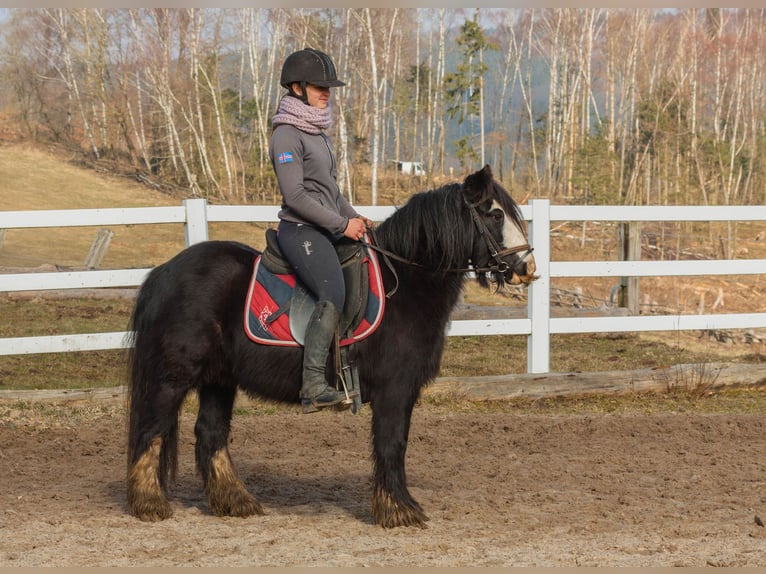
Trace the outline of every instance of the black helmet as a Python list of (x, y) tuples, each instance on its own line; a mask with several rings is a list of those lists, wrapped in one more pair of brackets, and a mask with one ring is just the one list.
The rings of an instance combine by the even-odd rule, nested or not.
[(321, 51), (306, 48), (289, 55), (284, 62), (281, 73), (280, 84), (289, 90), (292, 83), (297, 82), (304, 86), (308, 83), (321, 87), (343, 87), (345, 83), (337, 79), (336, 69), (331, 58)]

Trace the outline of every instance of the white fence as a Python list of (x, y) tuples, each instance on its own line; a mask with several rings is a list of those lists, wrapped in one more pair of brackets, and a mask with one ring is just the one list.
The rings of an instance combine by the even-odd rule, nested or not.
[[(766, 221), (766, 206), (672, 206), (556, 206), (545, 200), (533, 200), (521, 209), (525, 218), (530, 221), (530, 239), (541, 278), (530, 286), (527, 318), (451, 321), (448, 335), (485, 335), (504, 334), (527, 336), (527, 372), (534, 373), (549, 373), (550, 339), (551, 334), (577, 333), (766, 328), (766, 313), (598, 317), (550, 317), (550, 279), (554, 277), (595, 277), (721, 275), (766, 275), (766, 260), (652, 261), (551, 261), (550, 244), (551, 221)], [(176, 207), (30, 211), (0, 212), (0, 229), (179, 223), (184, 225), (186, 246), (208, 239), (208, 222), (272, 222), (277, 220), (278, 206), (214, 206), (201, 199), (191, 199)], [(71, 272), (0, 274), (0, 292), (140, 286), (150, 268)], [(126, 332), (0, 338), (0, 355), (116, 349), (125, 347)], [(383, 220), (394, 211), (394, 207), (357, 206), (358, 211), (374, 220)]]

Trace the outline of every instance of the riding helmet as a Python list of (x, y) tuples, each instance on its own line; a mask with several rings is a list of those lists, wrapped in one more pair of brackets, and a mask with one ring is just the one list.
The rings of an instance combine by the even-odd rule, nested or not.
[(321, 87), (340, 87), (346, 84), (338, 79), (335, 66), (331, 58), (326, 54), (318, 50), (306, 48), (289, 55), (284, 62), (281, 73), (280, 84), (289, 90), (292, 83), (297, 82), (302, 85), (311, 84)]

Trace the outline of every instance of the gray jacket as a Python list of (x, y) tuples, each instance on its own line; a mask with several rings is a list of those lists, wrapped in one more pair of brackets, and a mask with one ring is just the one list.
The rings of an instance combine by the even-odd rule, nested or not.
[(359, 215), (340, 192), (336, 179), (336, 161), (331, 149), (329, 139), (323, 134), (311, 135), (291, 125), (278, 125), (273, 132), (269, 152), (282, 196), (282, 208), (278, 214), (279, 218), (290, 222), (310, 224), (323, 228), (335, 236), (342, 235), (350, 219)]

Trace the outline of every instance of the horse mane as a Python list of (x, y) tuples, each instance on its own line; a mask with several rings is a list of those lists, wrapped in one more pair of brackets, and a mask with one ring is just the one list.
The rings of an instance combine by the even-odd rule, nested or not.
[(507, 191), (493, 179), (491, 169), (487, 166), (481, 170), (468, 176), (463, 184), (457, 183), (449, 184), (437, 189), (418, 193), (414, 195), (390, 217), (379, 225), (377, 234), (382, 246), (402, 257), (438, 271), (446, 271), (451, 268), (465, 265), (470, 256), (473, 238), (473, 223), (464, 201), (477, 205), (484, 204), (488, 208), (492, 201), (497, 201), (508, 216), (520, 229), (526, 231), (526, 223), (519, 207)]
[(382, 246), (404, 258), (418, 263), (436, 271), (445, 271), (452, 267), (466, 263), (470, 253), (473, 231), (470, 217), (464, 206), (462, 184), (449, 184), (438, 189), (417, 193), (392, 215), (377, 227), (377, 236)]

